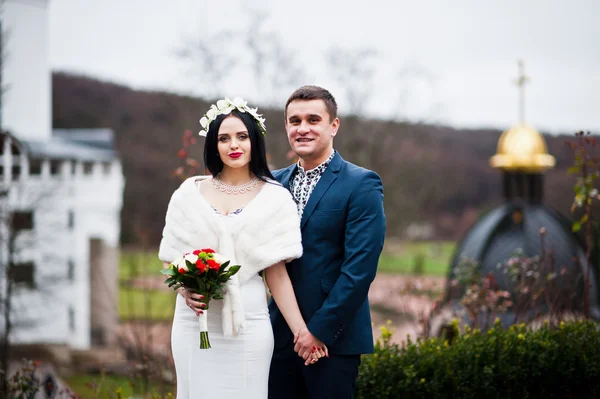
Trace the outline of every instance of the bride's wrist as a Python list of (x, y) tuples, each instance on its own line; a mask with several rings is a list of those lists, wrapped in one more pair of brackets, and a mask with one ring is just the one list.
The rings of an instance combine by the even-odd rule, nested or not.
[(296, 326), (292, 331), (294, 335), (298, 335), (300, 331), (306, 328), (306, 324)]

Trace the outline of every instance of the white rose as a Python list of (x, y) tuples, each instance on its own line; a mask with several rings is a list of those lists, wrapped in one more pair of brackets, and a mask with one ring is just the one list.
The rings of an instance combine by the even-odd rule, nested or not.
[(203, 137), (207, 136), (207, 131), (205, 130), (201, 130), (199, 133), (200, 136), (205, 136)]
[(190, 262), (191, 263), (195, 264), (197, 262), (198, 258), (198, 256), (192, 253), (190, 253), (184, 256), (184, 258), (185, 260)]
[(181, 257), (172, 262), (172, 265), (178, 270), (183, 269), (186, 271), (188, 271), (189, 270), (185, 261), (185, 257)]
[(230, 259), (228, 259), (217, 253), (214, 253), (214, 260), (221, 265), (229, 260)]

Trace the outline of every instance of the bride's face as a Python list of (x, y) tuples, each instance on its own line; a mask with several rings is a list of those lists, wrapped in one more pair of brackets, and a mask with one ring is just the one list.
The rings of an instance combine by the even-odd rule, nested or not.
[(224, 164), (224, 167), (237, 168), (248, 167), (251, 159), (251, 141), (245, 124), (238, 118), (234, 116), (229, 116), (222, 121), (217, 136), (217, 141), (218, 151), (220, 158)]
[(288, 106), (287, 110), (286, 129), (291, 147), (296, 154), (304, 161), (313, 160), (319, 163), (325, 160), (331, 153), (333, 149), (333, 139), (336, 134), (339, 127), (339, 119), (336, 118), (332, 121), (325, 104), (323, 100), (317, 99), (313, 100), (296, 100), (291, 102)]

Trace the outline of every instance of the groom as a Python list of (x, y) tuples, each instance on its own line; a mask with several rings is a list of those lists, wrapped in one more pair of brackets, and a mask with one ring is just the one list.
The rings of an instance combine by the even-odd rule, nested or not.
[[(340, 127), (336, 101), (329, 91), (315, 86), (304, 86), (295, 91), (287, 101), (285, 111), (285, 125), (291, 148), (299, 158), (298, 163), (274, 172), (274, 177), (291, 191), (301, 217), (303, 256), (287, 265), (288, 270), (302, 314), (307, 323), (307, 328), (293, 335), (273, 300), (269, 306), (274, 334), (275, 346), (269, 377), (269, 399), (308, 398), (353, 398), (361, 353), (373, 353), (373, 339), (369, 305), (367, 297), (370, 285), (374, 278), (385, 235), (385, 223), (382, 182), (376, 173), (347, 162), (333, 148), (333, 140)], [(328, 347), (329, 356), (310, 366), (304, 365), (312, 350), (324, 344)]]

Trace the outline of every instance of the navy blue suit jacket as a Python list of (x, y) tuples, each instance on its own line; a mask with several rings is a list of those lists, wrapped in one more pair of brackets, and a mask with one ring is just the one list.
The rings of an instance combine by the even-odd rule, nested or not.
[[(337, 152), (312, 192), (304, 210), (301, 221), (303, 256), (289, 263), (287, 267), (300, 309), (311, 333), (328, 346), (330, 354), (345, 355), (368, 353), (373, 352), (373, 339), (369, 303), (367, 298), (370, 285), (376, 275), (377, 265), (384, 241), (386, 227), (383, 205), (383, 191), (381, 179), (376, 173), (345, 161)], [(293, 336), (275, 302), (271, 300), (269, 307), (274, 334), (276, 350), (293, 342)], [(276, 179), (289, 189), (290, 179), (298, 166), (294, 165), (274, 172)]]

